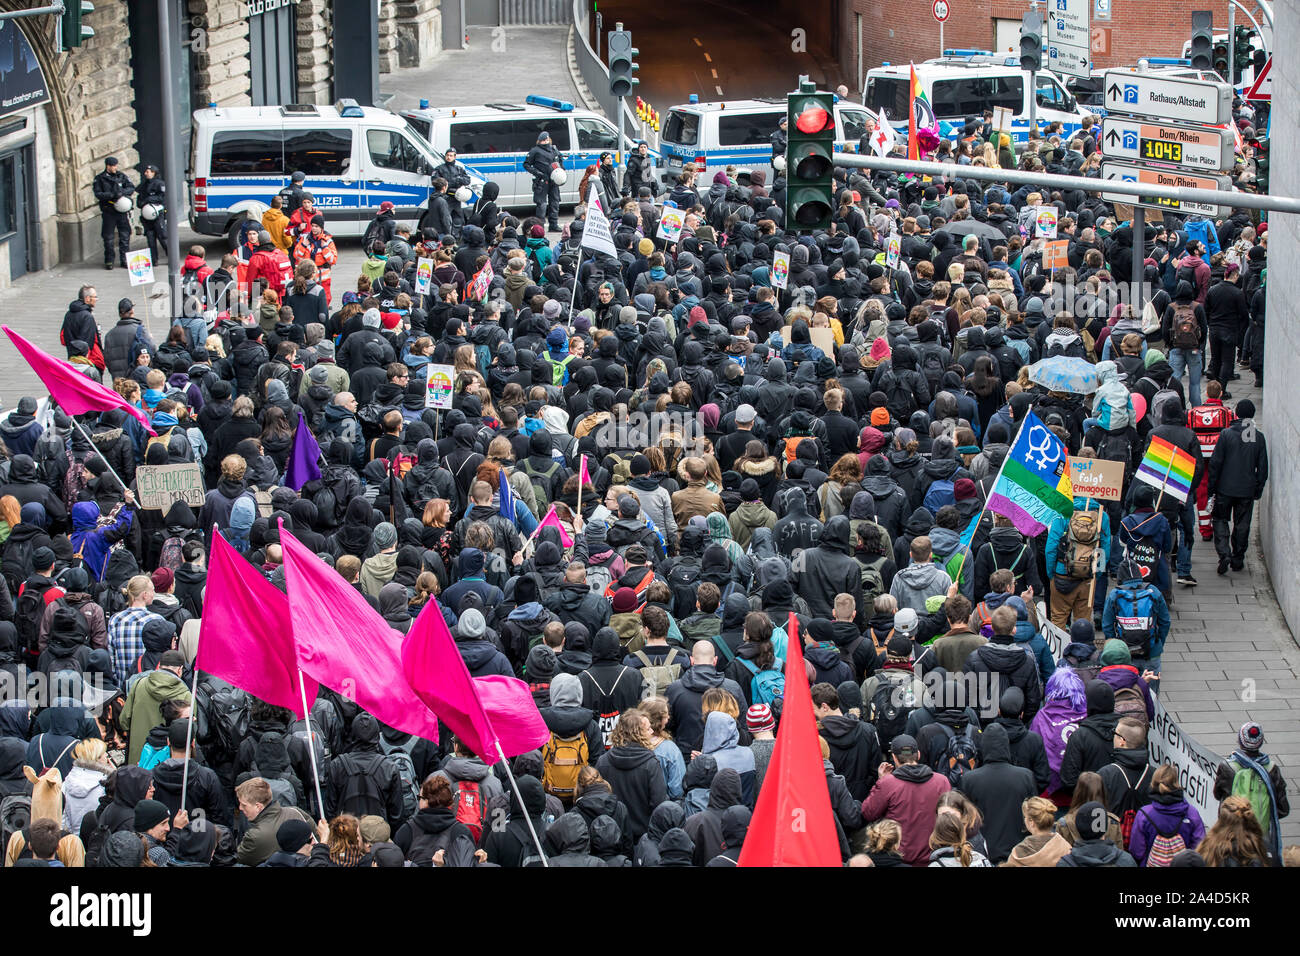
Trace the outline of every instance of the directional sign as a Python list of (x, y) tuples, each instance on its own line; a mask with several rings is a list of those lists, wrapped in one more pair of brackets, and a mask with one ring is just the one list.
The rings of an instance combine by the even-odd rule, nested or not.
[(1272, 80), (1271, 73), (1272, 57), (1270, 56), (1266, 61), (1258, 76), (1249, 90), (1245, 93), (1244, 98), (1250, 101), (1271, 101), (1271, 94)]
[(1080, 78), (1087, 78), (1091, 76), (1089, 53), (1088, 47), (1054, 43), (1049, 43), (1047, 49), (1048, 56), (1047, 68), (1057, 73)]
[(932, 7), (932, 12), (935, 20), (941, 23), (945, 22), (949, 17), (951, 10), (948, 0), (934, 0)]
[(1123, 70), (1109, 70), (1104, 75), (1104, 107), (1108, 114), (1117, 113), (1217, 126), (1231, 122), (1232, 87), (1228, 84), (1185, 78), (1160, 77)]
[(1150, 123), (1108, 115), (1103, 121), (1102, 142), (1105, 157), (1138, 160), (1173, 165), (1197, 171), (1214, 172), (1232, 168), (1234, 161), (1234, 138), (1231, 129)]
[(1087, 48), (1089, 44), (1090, 24), (1092, 0), (1049, 0), (1047, 15), (1047, 42)]
[[(1161, 170), (1130, 162), (1106, 158), (1101, 163), (1101, 179), (1141, 183), (1160, 186), (1225, 191), (1231, 191), (1231, 177), (1224, 175), (1195, 175), (1173, 170)], [(1181, 203), (1177, 200), (1154, 197), (1136, 197), (1126, 194), (1102, 194), (1104, 201), (1135, 205), (1186, 214), (1213, 218), (1219, 216), (1223, 207), (1217, 205), (1197, 203)], [(1229, 207), (1232, 201), (1226, 196), (1225, 202)]]

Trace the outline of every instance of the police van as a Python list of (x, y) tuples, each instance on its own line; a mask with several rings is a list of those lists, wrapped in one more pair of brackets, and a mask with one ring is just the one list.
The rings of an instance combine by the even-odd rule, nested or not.
[[(194, 112), (189, 168), (191, 228), (204, 235), (229, 235), (233, 248), (239, 224), (248, 216), (259, 219), (296, 170), (305, 173), (304, 189), (311, 193), (333, 236), (361, 236), (383, 202), (393, 202), (397, 220), (416, 227), (427, 207), (433, 169), (444, 161), (440, 153), (409, 129), (406, 120), (388, 110), (358, 105), (350, 99), (332, 106), (298, 105), (201, 109)], [(475, 177), (470, 188), (476, 197), (484, 181)]]
[[(946, 50), (944, 56), (915, 66), (917, 77), (934, 113), (941, 138), (959, 137), (967, 118), (981, 118), (984, 111), (1002, 107), (1012, 111), (1010, 134), (1014, 143), (1021, 146), (1028, 140), (1030, 95), (1035, 97), (1036, 117), (1040, 127), (1055, 121), (1061, 122), (1066, 136), (1080, 129), (1082, 118), (1091, 112), (1079, 104), (1062, 79), (1049, 71), (1039, 71), (1032, 85), (1029, 73), (1020, 69), (1018, 56), (995, 55), (987, 51)], [(910, 65), (887, 65), (869, 70), (863, 94), (864, 103), (875, 112), (884, 108), (891, 123), (905, 139), (910, 106)]]
[[(553, 144), (562, 155), (567, 178), (560, 188), (562, 204), (578, 203), (577, 191), (586, 167), (597, 164), (601, 152), (618, 153), (620, 135), (613, 122), (596, 112), (575, 108), (571, 102), (530, 94), (523, 104), (501, 103), (463, 107), (430, 107), (428, 100), (421, 100), (418, 108), (399, 111), (406, 123), (439, 153), (454, 147), (457, 161), (486, 180), (495, 181), (501, 190), (496, 203), (504, 207), (533, 207), (533, 177), (523, 169), (524, 160), (542, 132), (549, 133)], [(632, 149), (635, 141), (624, 135), (623, 149)]]
[[(700, 103), (697, 94), (691, 94), (688, 103), (672, 107), (668, 112), (659, 144), (662, 155), (656, 169), (656, 178), (662, 188), (671, 190), (686, 163), (693, 163), (701, 170), (697, 184), (707, 186), (715, 173), (730, 165), (764, 173), (770, 186), (774, 179), (771, 138), (787, 114), (787, 98), (766, 98)], [(861, 105), (837, 99), (834, 106), (836, 125), (836, 151), (842, 151), (847, 145), (856, 148), (871, 116)]]

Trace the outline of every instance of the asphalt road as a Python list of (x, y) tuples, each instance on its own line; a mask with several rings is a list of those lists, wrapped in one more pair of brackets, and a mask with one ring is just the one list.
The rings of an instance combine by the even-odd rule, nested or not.
[[(828, 51), (811, 48), (806, 52), (793, 52), (790, 29), (768, 22), (761, 5), (715, 0), (694, 0), (690, 3), (650, 3), (640, 0), (601, 0), (599, 7), (606, 35), (620, 21), (632, 32), (640, 66), (638, 94), (663, 114), (673, 105), (685, 103), (693, 92), (703, 101), (730, 100), (764, 96), (782, 97), (794, 87), (799, 74), (809, 74), (820, 85), (838, 83), (838, 74), (825, 69), (834, 62)], [(600, 37), (602, 58), (607, 37)]]

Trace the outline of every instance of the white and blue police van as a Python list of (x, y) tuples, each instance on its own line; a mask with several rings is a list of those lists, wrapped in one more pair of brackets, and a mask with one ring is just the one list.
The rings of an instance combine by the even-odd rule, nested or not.
[[(602, 152), (618, 153), (620, 138), (614, 123), (601, 114), (575, 107), (571, 102), (538, 95), (527, 95), (523, 104), (500, 102), (477, 106), (430, 106), (428, 100), (421, 100), (418, 108), (398, 111), (409, 127), (440, 153), (455, 148), (457, 161), (482, 178), (496, 183), (501, 191), (496, 201), (502, 207), (533, 207), (533, 177), (523, 169), (524, 160), (542, 132), (548, 133), (554, 146), (559, 150), (567, 177), (561, 188), (561, 204), (577, 204), (577, 191), (586, 167), (596, 165)], [(624, 134), (623, 149), (635, 148), (635, 140)]]
[[(1028, 140), (1031, 95), (1035, 97), (1036, 118), (1041, 127), (1059, 120), (1066, 136), (1080, 130), (1083, 117), (1094, 111), (1081, 106), (1060, 77), (1049, 71), (1039, 71), (1033, 83), (1030, 74), (1020, 68), (1018, 56), (994, 54), (989, 51), (952, 49), (944, 51), (944, 56), (914, 66), (917, 77), (935, 116), (940, 137), (954, 139), (960, 136), (968, 118), (980, 119), (984, 111), (1001, 107), (1012, 111), (1010, 134), (1015, 146), (1023, 146)], [(886, 65), (868, 71), (862, 101), (875, 113), (884, 108), (891, 124), (906, 139), (911, 95), (910, 64)]]
[[(772, 137), (787, 114), (786, 97), (707, 102), (699, 102), (698, 94), (691, 94), (688, 103), (675, 106), (668, 111), (659, 145), (662, 156), (656, 167), (656, 177), (662, 189), (672, 190), (686, 163), (694, 163), (699, 172), (696, 185), (707, 187), (715, 173), (731, 166), (750, 171), (764, 171), (769, 187), (775, 178), (772, 163)], [(836, 125), (836, 151), (854, 150), (867, 129), (871, 116), (863, 106), (835, 98), (834, 110)]]
[[(203, 235), (228, 235), (233, 248), (240, 223), (248, 216), (259, 220), (277, 193), (288, 185), (295, 170), (305, 173), (304, 190), (311, 194), (332, 236), (361, 236), (384, 202), (393, 202), (396, 219), (416, 228), (427, 207), (433, 170), (444, 159), (429, 143), (413, 133), (403, 118), (385, 109), (360, 106), (348, 99), (333, 106), (299, 105), (201, 109), (194, 112), (188, 180), (190, 187), (190, 226)], [(471, 173), (471, 190), (476, 197), (485, 182)]]

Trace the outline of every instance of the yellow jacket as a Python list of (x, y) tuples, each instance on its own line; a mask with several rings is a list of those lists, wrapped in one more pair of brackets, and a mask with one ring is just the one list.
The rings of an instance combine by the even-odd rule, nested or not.
[(263, 227), (270, 233), (273, 243), (281, 250), (288, 253), (294, 244), (292, 238), (285, 233), (289, 223), (288, 217), (279, 209), (271, 208), (264, 213), (261, 220)]

